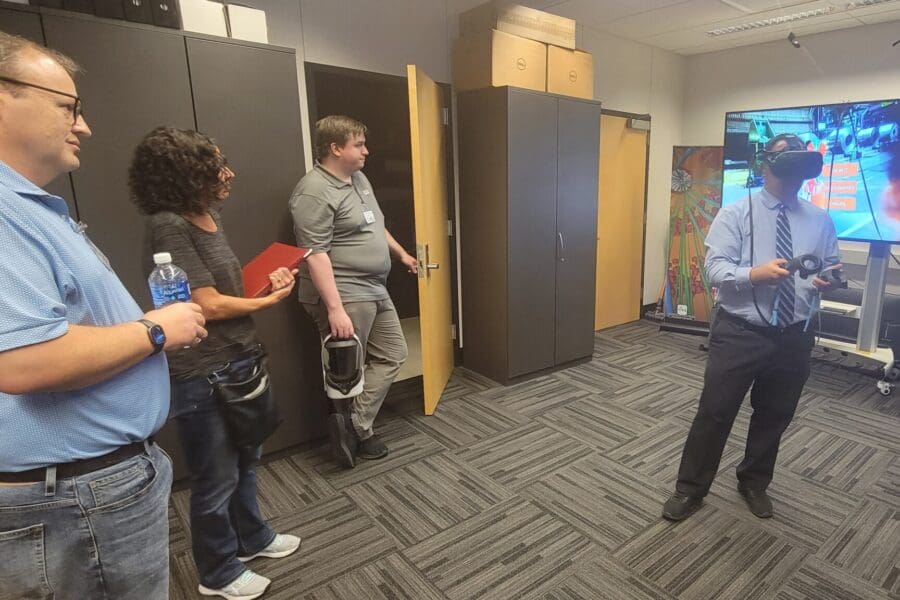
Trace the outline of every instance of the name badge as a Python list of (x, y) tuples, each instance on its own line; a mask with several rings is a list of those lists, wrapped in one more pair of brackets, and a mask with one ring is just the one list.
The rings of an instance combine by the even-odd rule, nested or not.
[(367, 224), (371, 224), (375, 222), (375, 216), (373, 211), (371, 210), (364, 210), (363, 213), (364, 218)]

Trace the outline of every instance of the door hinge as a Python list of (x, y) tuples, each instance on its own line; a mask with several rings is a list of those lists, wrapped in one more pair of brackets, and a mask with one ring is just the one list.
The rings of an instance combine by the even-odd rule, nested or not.
[(442, 124), (446, 126), (449, 125), (449, 109), (443, 106), (442, 111)]
[(453, 340), (457, 340), (457, 328), (456, 324), (451, 324), (451, 339)]
[(453, 225), (452, 220), (447, 219), (447, 233), (448, 237), (452, 237), (453, 235)]

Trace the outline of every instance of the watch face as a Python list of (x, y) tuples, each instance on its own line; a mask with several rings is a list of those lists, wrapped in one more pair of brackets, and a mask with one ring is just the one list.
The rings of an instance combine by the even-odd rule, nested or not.
[(149, 333), (152, 341), (155, 345), (161, 346), (165, 344), (166, 340), (166, 337), (163, 330), (161, 326), (155, 325), (149, 329)]

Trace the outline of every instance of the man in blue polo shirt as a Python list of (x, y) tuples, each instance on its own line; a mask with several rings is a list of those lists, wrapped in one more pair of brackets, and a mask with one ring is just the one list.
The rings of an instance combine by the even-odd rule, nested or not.
[(78, 168), (80, 138), (91, 136), (72, 77), (77, 68), (69, 58), (0, 31), (0, 276), (4, 289), (0, 305), (0, 598), (167, 598), (168, 548), (167, 503), (171, 480), (171, 461), (149, 439), (165, 420), (169, 403), (167, 364), (162, 349), (199, 343), (206, 335), (202, 313), (196, 304), (179, 304), (143, 314), (101, 254), (70, 217), (65, 202), (41, 189), (58, 176)]

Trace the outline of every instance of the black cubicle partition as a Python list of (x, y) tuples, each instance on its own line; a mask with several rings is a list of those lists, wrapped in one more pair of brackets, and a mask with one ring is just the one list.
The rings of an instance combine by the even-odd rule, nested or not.
[[(151, 307), (141, 263), (142, 219), (127, 197), (127, 168), (134, 147), (144, 134), (159, 124), (199, 129), (216, 139), (237, 175), (223, 214), (226, 233), (240, 260), (246, 262), (273, 241), (294, 243), (288, 210), (288, 196), (304, 171), (295, 50), (243, 42), (0, 2), (0, 29), (25, 36), (72, 56), (85, 70), (76, 80), (93, 137), (82, 144), (82, 167), (71, 176), (72, 188), (65, 176), (51, 186), (53, 192), (76, 198), (81, 219), (88, 224), (88, 234), (109, 257), (117, 273), (143, 308)], [(289, 299), (255, 318), (263, 341), (270, 351), (273, 385), (285, 422), (265, 446), (268, 453), (321, 436), (327, 406), (322, 388), (317, 331), (294, 299)], [(176, 478), (185, 474), (172, 424), (167, 425), (158, 437), (176, 459)]]

